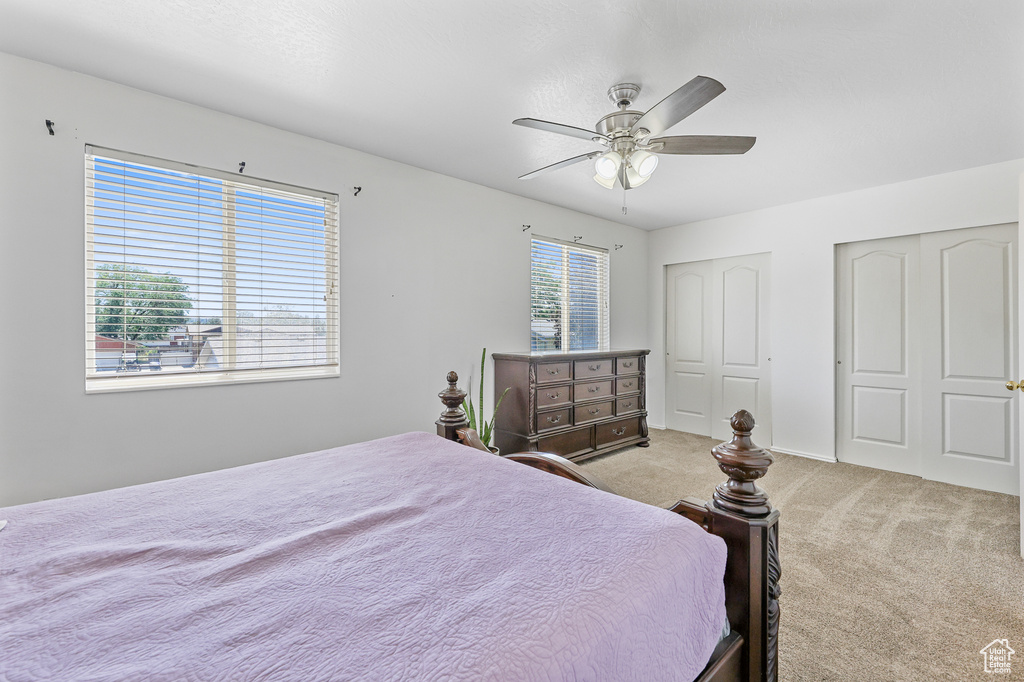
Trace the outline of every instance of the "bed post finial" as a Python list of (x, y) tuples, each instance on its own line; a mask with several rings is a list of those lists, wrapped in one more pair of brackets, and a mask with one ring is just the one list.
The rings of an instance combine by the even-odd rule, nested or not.
[(755, 445), (749, 437), (756, 421), (748, 411), (740, 410), (730, 419), (734, 434), (732, 440), (712, 448), (712, 453), (729, 480), (716, 487), (712, 501), (702, 504), (700, 500), (686, 498), (674, 505), (672, 510), (700, 524), (709, 531), (725, 540), (728, 550), (725, 575), (726, 609), (730, 623), (743, 638), (742, 679), (760, 682), (778, 682), (778, 641), (781, 564), (779, 558), (778, 534), (779, 510), (773, 510), (766, 493), (753, 482), (765, 475), (774, 458), (770, 452)]
[(466, 415), (460, 408), (467, 394), (457, 386), (458, 376), (455, 371), (450, 371), (447, 376), (448, 388), (438, 394), (446, 408), (436, 422), (438, 435), (450, 440), (458, 442), (457, 430), (470, 426)]
[(734, 432), (732, 440), (712, 448), (712, 453), (724, 473), (729, 476), (729, 480), (717, 486), (713, 496), (713, 503), (716, 507), (747, 517), (760, 517), (769, 514), (772, 510), (767, 494), (755, 484), (756, 479), (763, 477), (775, 459), (771, 453), (753, 443), (750, 436), (755, 424), (753, 416), (747, 410), (740, 410), (733, 415), (730, 422)]
[[(753, 416), (744, 409), (733, 414), (730, 422), (734, 432), (732, 440), (712, 448), (712, 453), (729, 480), (716, 487), (711, 504), (722, 514), (732, 514), (746, 522), (747, 545), (740, 550), (739, 567), (727, 565), (727, 594), (731, 579), (746, 583), (752, 591), (748, 596), (748, 614), (739, 628), (748, 642), (745, 667), (751, 680), (778, 682), (778, 631), (780, 619), (779, 605), (781, 568), (778, 546), (778, 511), (773, 509), (764, 490), (754, 482), (765, 475), (774, 458), (771, 453), (753, 443), (750, 436), (755, 424)], [(761, 606), (755, 611), (753, 605), (756, 601)]]

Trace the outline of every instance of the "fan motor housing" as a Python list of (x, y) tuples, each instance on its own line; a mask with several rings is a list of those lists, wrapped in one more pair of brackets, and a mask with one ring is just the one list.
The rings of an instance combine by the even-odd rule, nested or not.
[(606, 94), (615, 106), (622, 110), (628, 109), (636, 99), (641, 89), (639, 85), (632, 83), (622, 83), (611, 86)]
[(595, 127), (597, 132), (608, 137), (614, 137), (618, 134), (628, 133), (632, 126), (643, 114), (643, 112), (626, 110), (612, 113), (604, 117), (598, 121)]

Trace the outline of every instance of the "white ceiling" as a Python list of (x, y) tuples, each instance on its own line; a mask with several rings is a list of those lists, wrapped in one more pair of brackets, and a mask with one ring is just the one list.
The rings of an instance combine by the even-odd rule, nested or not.
[[(0, 50), (114, 81), (470, 181), (645, 229), (657, 228), (1024, 157), (1024, 3), (1019, 0), (329, 0), (0, 0)], [(614, 108), (604, 94), (612, 84), (629, 80), (644, 88), (633, 108), (645, 111), (698, 73), (721, 80), (728, 91), (665, 134), (755, 135), (758, 143), (744, 156), (666, 156), (648, 184), (627, 193), (605, 190), (592, 181), (592, 164), (582, 163), (524, 182), (518, 175), (598, 147), (585, 141), (510, 125), (515, 117), (532, 117), (588, 128)]]

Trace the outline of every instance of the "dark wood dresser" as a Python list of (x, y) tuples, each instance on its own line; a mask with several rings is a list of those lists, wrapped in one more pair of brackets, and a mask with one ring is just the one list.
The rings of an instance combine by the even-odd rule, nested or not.
[(612, 351), (543, 352), (539, 353), (494, 353), (495, 400), (507, 387), (511, 387), (495, 417), (494, 443), (504, 455), (522, 451), (550, 452), (574, 460), (581, 460), (624, 446), (649, 444), (645, 392), (646, 385), (645, 364), (649, 350), (616, 350)]

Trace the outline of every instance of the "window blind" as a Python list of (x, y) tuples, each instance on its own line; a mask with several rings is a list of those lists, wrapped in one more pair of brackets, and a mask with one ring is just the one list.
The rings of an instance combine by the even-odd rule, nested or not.
[(87, 390), (159, 387), (170, 385), (338, 375), (338, 203), (336, 195), (95, 147), (86, 147), (86, 324)]
[(533, 238), (531, 248), (531, 351), (558, 350), (603, 350), (608, 348), (609, 338), (608, 306), (609, 262), (607, 250), (589, 246), (543, 238)]

